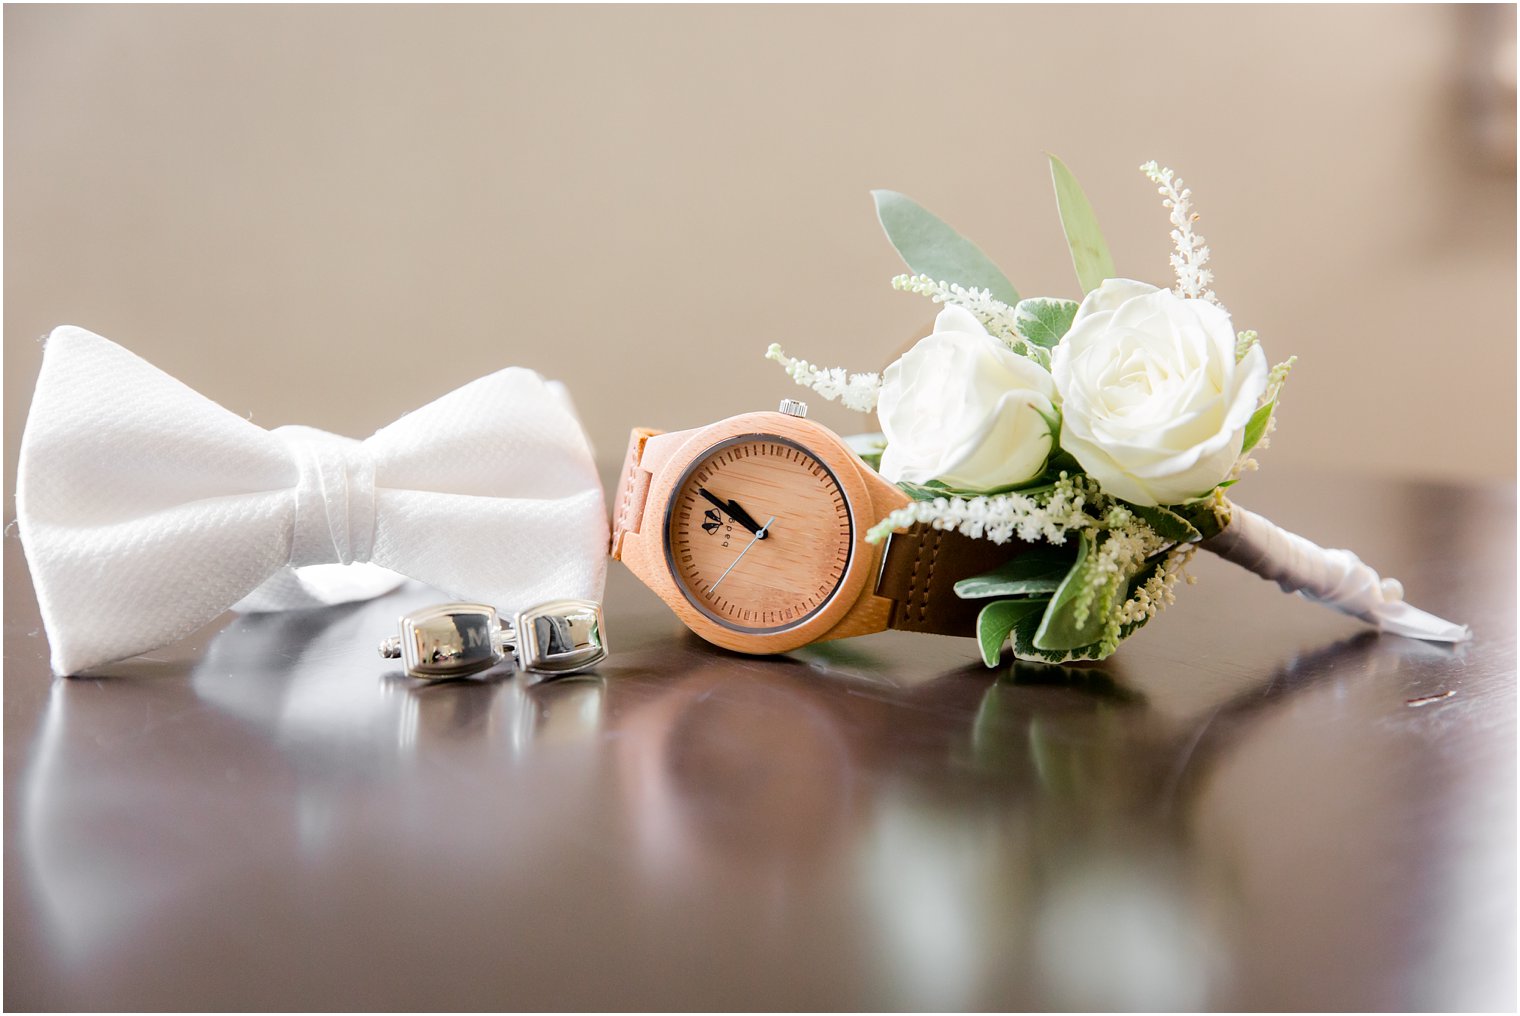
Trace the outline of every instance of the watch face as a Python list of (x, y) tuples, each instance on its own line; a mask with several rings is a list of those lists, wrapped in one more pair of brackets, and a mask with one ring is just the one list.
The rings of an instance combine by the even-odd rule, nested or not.
[(684, 473), (667, 508), (666, 559), (678, 587), (690, 603), (712, 619), (738, 632), (760, 633), (782, 631), (809, 619), (826, 605), (845, 579), (853, 549), (854, 529), (848, 501), (834, 473), (808, 450), (789, 440), (767, 435), (748, 435), (720, 443), (698, 458)]

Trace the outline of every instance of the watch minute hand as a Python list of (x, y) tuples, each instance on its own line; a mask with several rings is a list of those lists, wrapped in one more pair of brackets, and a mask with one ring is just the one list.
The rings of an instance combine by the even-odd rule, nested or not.
[(768, 525), (762, 528), (735, 500), (729, 500), (728, 505), (728, 510), (731, 516), (743, 526), (755, 534), (760, 539), (765, 539), (768, 534)]

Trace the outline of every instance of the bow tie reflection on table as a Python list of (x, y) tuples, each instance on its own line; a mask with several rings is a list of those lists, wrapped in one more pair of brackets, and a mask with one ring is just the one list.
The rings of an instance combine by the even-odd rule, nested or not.
[(187, 635), (230, 608), (253, 612), (330, 604), (378, 595), (410, 576), (456, 597), (515, 608), (553, 598), (601, 598), (609, 537), (602, 493), (588, 442), (563, 388), (522, 367), (497, 370), (406, 415), (361, 441), (298, 425), (265, 430), (216, 404), (108, 339), (65, 325), (49, 336), (22, 443), (16, 491), (18, 526), (49, 639), (53, 671), (66, 675), (151, 650)]

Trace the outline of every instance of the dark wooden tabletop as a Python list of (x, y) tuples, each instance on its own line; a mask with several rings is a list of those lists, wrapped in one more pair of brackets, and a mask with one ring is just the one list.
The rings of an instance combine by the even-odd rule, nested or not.
[(422, 686), (395, 673), (373, 648), (401, 611), (440, 598), (416, 587), (369, 604), (279, 616), (227, 617), (181, 645), (80, 678), (53, 680), (24, 561), (14, 537), (5, 541), (5, 1006), (10, 1009), (1514, 1009), (1516, 911), (1515, 511), (1513, 490), (1270, 475), (1240, 485), (1251, 507), (1325, 545), (1346, 546), (1405, 584), (1414, 603), (1475, 628), (1476, 641), (1457, 650), (1379, 635), (1202, 554), (1176, 604), (1103, 666), (982, 668), (970, 642), (895, 632), (759, 660), (700, 643), (618, 565), (606, 593), (611, 658), (595, 676), (531, 684), (519, 675)]

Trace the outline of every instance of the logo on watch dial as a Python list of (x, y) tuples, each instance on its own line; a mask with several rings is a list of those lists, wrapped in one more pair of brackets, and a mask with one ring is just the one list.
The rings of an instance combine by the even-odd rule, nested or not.
[(709, 509), (704, 512), (704, 521), (700, 527), (710, 535), (715, 534), (722, 525), (721, 516), (716, 510)]

